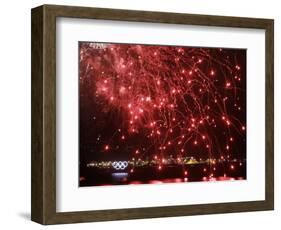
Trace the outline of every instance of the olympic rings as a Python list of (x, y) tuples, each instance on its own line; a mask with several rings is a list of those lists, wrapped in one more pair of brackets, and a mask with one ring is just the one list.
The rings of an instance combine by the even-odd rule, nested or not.
[(124, 170), (126, 167), (127, 169), (128, 163), (127, 161), (116, 161), (112, 163), (112, 167), (117, 170)]

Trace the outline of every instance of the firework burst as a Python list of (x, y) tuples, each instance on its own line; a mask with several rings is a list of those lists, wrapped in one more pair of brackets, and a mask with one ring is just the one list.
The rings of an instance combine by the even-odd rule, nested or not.
[(246, 51), (235, 49), (205, 48), (170, 46), (123, 44), (115, 44), (80, 42), (80, 53), (80, 141), (87, 145), (91, 145), (92, 151), (91, 155), (98, 158), (107, 154), (111, 156), (131, 158), (150, 159), (158, 160), (159, 170), (161, 170), (167, 157), (172, 156), (180, 161), (182, 157), (194, 156), (199, 158), (208, 159), (214, 158), (219, 159), (236, 158), (241, 159), (246, 157), (246, 84), (245, 73)]

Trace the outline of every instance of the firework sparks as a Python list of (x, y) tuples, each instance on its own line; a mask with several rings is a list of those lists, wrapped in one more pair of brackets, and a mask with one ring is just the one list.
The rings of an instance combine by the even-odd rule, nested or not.
[[(141, 159), (154, 158), (164, 159), (169, 156), (178, 157), (194, 156), (206, 159), (234, 156), (239, 159), (246, 158), (246, 113), (245, 109), (246, 99), (245, 58), (246, 54), (245, 50), (167, 46), (115, 44), (80, 42), (80, 138), (83, 143), (90, 144), (95, 155), (110, 154), (117, 157), (121, 155), (129, 159), (137, 156)], [(158, 170), (162, 171), (164, 164), (159, 160)], [(187, 176), (187, 170), (183, 174)]]

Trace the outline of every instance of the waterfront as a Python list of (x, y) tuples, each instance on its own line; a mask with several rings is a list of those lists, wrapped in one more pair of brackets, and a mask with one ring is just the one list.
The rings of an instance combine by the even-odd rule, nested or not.
[(155, 165), (151, 165), (132, 168), (128, 167), (122, 170), (117, 170), (112, 167), (98, 168), (100, 167), (88, 167), (80, 174), (80, 186), (102, 186), (109, 185), (150, 184), (173, 183), (186, 183), (200, 181), (215, 181), (238, 180), (242, 180), (246, 179), (246, 164), (243, 162), (219, 162), (221, 163), (211, 164), (203, 163), (184, 165), (166, 165), (160, 168)]

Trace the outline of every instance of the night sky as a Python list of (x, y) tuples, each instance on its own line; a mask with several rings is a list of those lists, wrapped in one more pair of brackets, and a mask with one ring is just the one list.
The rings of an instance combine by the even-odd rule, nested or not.
[(211, 158), (222, 159), (246, 159), (246, 50), (240, 49), (209, 48), (174, 46), (102, 43), (86, 42), (79, 42), (79, 134), (80, 138), (79, 145), (80, 171), (89, 161), (110, 161), (123, 160), (127, 161), (133, 158), (138, 158), (143, 160), (160, 159), (164, 162), (167, 157), (178, 157), (191, 156), (197, 159), (207, 159)]

